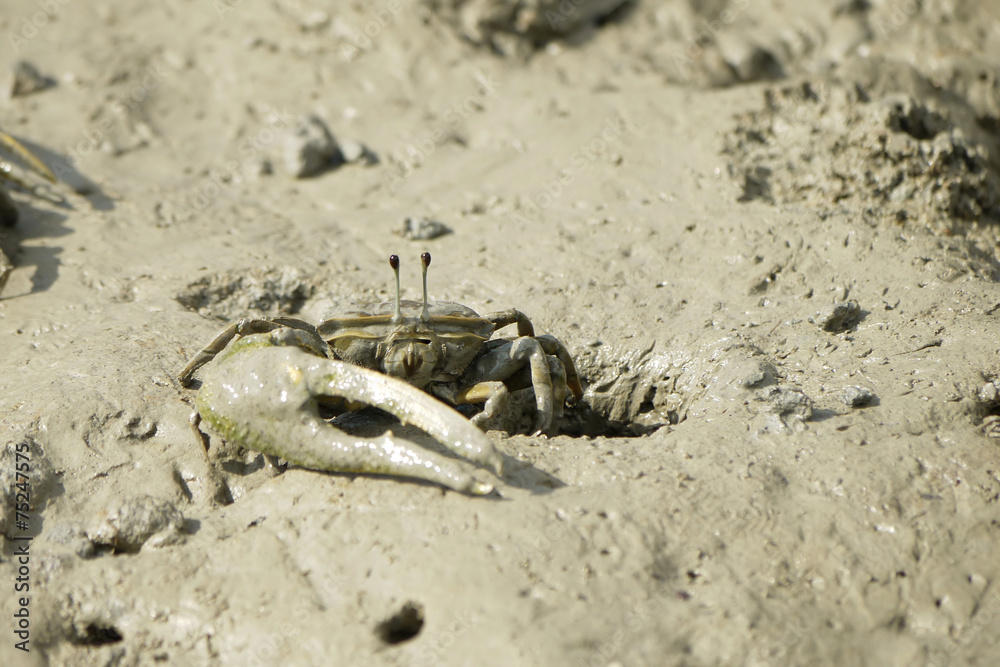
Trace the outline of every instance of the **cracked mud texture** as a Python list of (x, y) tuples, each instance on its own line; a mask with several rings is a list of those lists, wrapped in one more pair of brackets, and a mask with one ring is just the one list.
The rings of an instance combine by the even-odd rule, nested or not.
[[(70, 211), (10, 189), (21, 218), (4, 242), (15, 266), (0, 302), (0, 420), (3, 502), (10, 503), (10, 449), (30, 441), (33, 461), (31, 655), (0, 641), (2, 665), (286, 664), (987, 665), (1000, 661), (1000, 384), (997, 195), (1000, 11), (994, 2), (646, 2), (581, 4), (572, 29), (549, 33), (543, 11), (556, 3), (473, 2), (404, 2), (368, 7), (311, 2), (138, 4), (112, 0), (96, 8), (69, 3), (17, 49), (54, 86), (0, 102), (0, 127), (27, 141), (66, 181), (89, 184)], [(289, 313), (315, 322), (337, 304), (388, 300), (393, 287), (386, 256), (401, 255), (404, 298), (420, 295), (419, 253), (431, 251), (430, 295), (486, 312), (515, 306), (568, 346), (586, 383), (585, 404), (567, 413), (564, 435), (547, 439), (495, 431), (489, 434), (506, 457), (503, 500), (474, 498), (405, 480), (275, 469), (258, 454), (212, 436), (208, 456), (189, 428), (192, 395), (175, 375), (230, 317)], [(297, 180), (271, 166), (293, 121), (309, 115), (380, 157)], [(0, 18), (0, 35), (16, 34), (40, 9), (32, 0), (10, 0)], [(398, 235), (406, 217), (438, 220), (453, 232), (428, 241)], [(13, 543), (3, 542), (0, 578), (11, 582)], [(3, 594), (0, 617), (10, 620), (16, 600)]]

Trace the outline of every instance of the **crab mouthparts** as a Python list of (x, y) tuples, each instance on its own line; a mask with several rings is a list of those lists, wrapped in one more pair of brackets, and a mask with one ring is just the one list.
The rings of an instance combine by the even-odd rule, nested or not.
[(413, 376), (423, 363), (423, 357), (417, 351), (416, 343), (411, 342), (406, 349), (402, 361), (404, 372), (407, 378)]

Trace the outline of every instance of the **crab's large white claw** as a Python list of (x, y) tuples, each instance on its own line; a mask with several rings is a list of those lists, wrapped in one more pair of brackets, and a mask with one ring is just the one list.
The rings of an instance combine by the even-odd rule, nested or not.
[(490, 440), (456, 411), (409, 384), (377, 372), (312, 354), (297, 346), (276, 345), (270, 334), (253, 334), (235, 341), (202, 372), (203, 383), (196, 400), (202, 419), (226, 439), (262, 453), (277, 456), (302, 467), (325, 471), (373, 473), (414, 477), (430, 481), (477, 496), (492, 492), (493, 485), (479, 480), (473, 468), (465, 461), (446, 457), (398, 437), (367, 439), (351, 437), (325, 422), (318, 413), (317, 397), (332, 396), (376, 406), (419, 428), (465, 458), (502, 473), (502, 458)]

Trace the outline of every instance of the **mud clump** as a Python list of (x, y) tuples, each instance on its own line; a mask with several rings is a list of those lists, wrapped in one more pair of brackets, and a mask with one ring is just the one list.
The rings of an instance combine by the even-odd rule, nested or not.
[(137, 553), (145, 546), (155, 548), (177, 544), (183, 541), (185, 536), (183, 531), (184, 519), (180, 511), (169, 502), (158, 500), (148, 496), (140, 496), (123, 502), (104, 512), (98, 519), (95, 526), (87, 531), (90, 540), (97, 546), (111, 547), (114, 553)]
[(58, 524), (46, 531), (46, 537), (51, 545), (59, 545), (59, 551), (65, 551), (79, 558), (88, 559), (94, 557), (97, 553), (96, 546), (87, 533), (86, 529), (81, 523), (74, 521), (67, 521)]
[(471, 2), (456, 2), (452, 0), (437, 0), (428, 3), (433, 13), (444, 18), (465, 38), (476, 44), (489, 47), (496, 52), (504, 55), (521, 54), (542, 46), (555, 39), (572, 36), (607, 19), (630, 4), (629, 0), (529, 0), (515, 3), (490, 0), (475, 0)]
[(953, 95), (917, 96), (918, 89), (932, 86), (913, 71), (889, 83), (858, 80), (852, 85), (822, 79), (766, 90), (764, 108), (738, 116), (736, 129), (727, 138), (724, 152), (731, 156), (730, 173), (743, 187), (742, 201), (762, 199), (778, 205), (806, 204), (826, 216), (845, 209), (861, 212), (866, 218), (889, 222), (919, 221), (937, 232), (953, 233), (959, 224), (1000, 221), (1000, 181), (996, 160), (997, 139), (981, 128), (971, 107)]
[(186, 308), (203, 315), (227, 321), (250, 315), (255, 311), (261, 313), (291, 315), (298, 313), (304, 304), (314, 293), (314, 285), (295, 267), (276, 268), (263, 267), (241, 272), (225, 272), (206, 276), (190, 284), (174, 298)]
[(871, 404), (876, 398), (875, 394), (868, 388), (859, 386), (848, 386), (841, 392), (839, 397), (842, 403), (853, 408), (866, 406)]
[(293, 178), (304, 178), (317, 175), (327, 169), (335, 168), (346, 162), (340, 146), (323, 121), (317, 115), (305, 115), (297, 118), (294, 128), (284, 137), (282, 163), (286, 172)]
[(860, 321), (862, 314), (859, 304), (855, 301), (850, 300), (838, 302), (826, 308), (822, 309), (812, 316), (810, 320), (825, 331), (833, 333), (838, 333), (851, 329)]
[(572, 424), (568, 429), (570, 433), (588, 435), (640, 436), (680, 421), (680, 399), (673, 392), (671, 377), (672, 366), (668, 358), (654, 351), (653, 346), (632, 350), (607, 349), (602, 346), (587, 350), (575, 359), (579, 371), (588, 385), (582, 403), (569, 413)]
[[(57, 474), (40, 445), (32, 435), (25, 435), (6, 443), (0, 451), (0, 529), (0, 533), (9, 538), (31, 534), (31, 530), (38, 527), (31, 520), (57, 490), (58, 482)], [(26, 514), (29, 518), (23, 519)]]
[(989, 438), (1000, 438), (1000, 387), (1000, 380), (987, 381), (978, 392), (975, 414), (982, 432)]
[(813, 401), (801, 390), (794, 387), (772, 387), (757, 398), (765, 404), (764, 411), (769, 417), (769, 427), (776, 432), (782, 432), (786, 431), (799, 432), (805, 428), (805, 423), (813, 417)]

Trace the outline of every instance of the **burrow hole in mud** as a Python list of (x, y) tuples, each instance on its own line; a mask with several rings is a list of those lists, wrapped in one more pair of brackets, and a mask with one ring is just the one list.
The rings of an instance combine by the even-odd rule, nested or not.
[(121, 642), (124, 639), (119, 630), (112, 625), (108, 625), (99, 623), (90, 623), (86, 627), (81, 635), (78, 635), (71, 640), (73, 644), (84, 646), (99, 646)]
[(645, 400), (640, 404), (635, 420), (618, 421), (585, 403), (567, 409), (560, 427), (560, 434), (576, 437), (586, 437), (591, 438), (602, 437), (629, 438), (646, 436), (665, 426), (678, 423), (676, 415), (669, 415), (663, 419), (647, 418), (657, 412), (652, 400)]
[(400, 610), (388, 618), (379, 623), (376, 628), (376, 635), (384, 642), (391, 645), (398, 644), (413, 638), (422, 630), (424, 623), (424, 616), (422, 604), (408, 600)]

